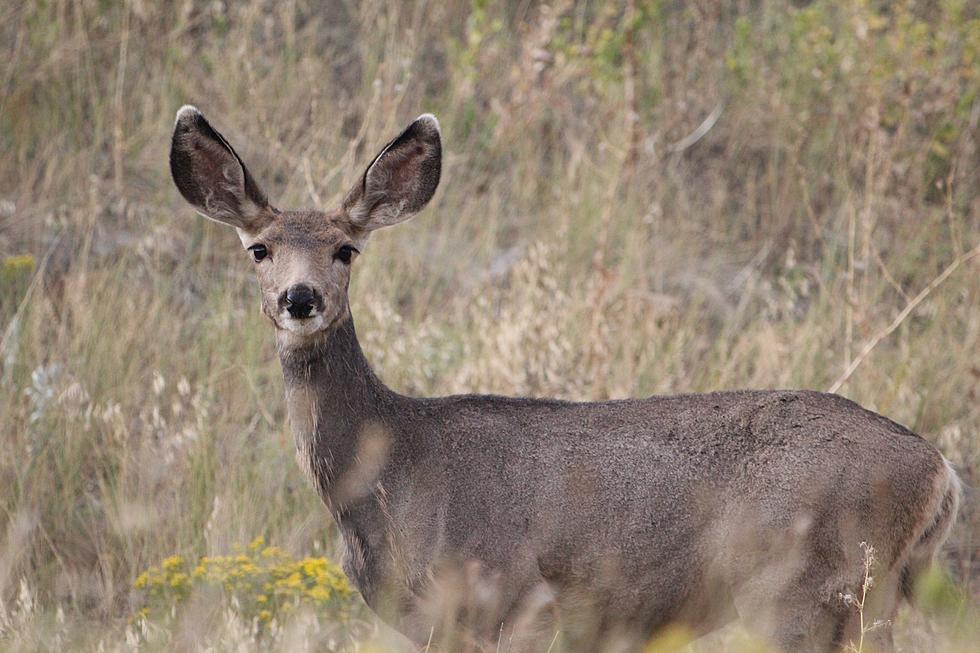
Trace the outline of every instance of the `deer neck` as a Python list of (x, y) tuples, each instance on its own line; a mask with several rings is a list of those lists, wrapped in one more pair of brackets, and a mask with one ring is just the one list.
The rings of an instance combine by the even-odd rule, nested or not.
[[(312, 346), (300, 349), (280, 347), (289, 419), (296, 443), (298, 459), (340, 528), (347, 550), (343, 567), (370, 606), (378, 610), (383, 592), (422, 574), (410, 561), (419, 557), (418, 553), (405, 553), (406, 542), (392, 522), (391, 502), (400, 494), (399, 474), (392, 472), (392, 462), (404, 462), (425, 447), (421, 439), (398, 427), (400, 417), (411, 411), (414, 400), (389, 390), (372, 371), (358, 343), (350, 314), (339, 325)], [(417, 529), (431, 528), (432, 516), (421, 511), (414, 519)], [(438, 509), (435, 500), (425, 502), (430, 511)]]
[(389, 390), (372, 371), (359, 345), (350, 313), (338, 325), (311, 344), (287, 349), (280, 339), (279, 350), (284, 376), (289, 422), (294, 435), (299, 463), (310, 478), (321, 496), (335, 515), (367, 488), (351, 488), (352, 478), (363, 485), (371, 479), (364, 478), (365, 470), (356, 467), (382, 465), (388, 440), (396, 435), (388, 426), (391, 422), (389, 418), (398, 395)]

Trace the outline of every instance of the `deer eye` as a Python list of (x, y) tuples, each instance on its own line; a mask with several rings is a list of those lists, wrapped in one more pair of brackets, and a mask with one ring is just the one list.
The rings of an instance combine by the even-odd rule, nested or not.
[(255, 262), (259, 262), (266, 258), (268, 251), (265, 245), (261, 244), (255, 244), (247, 248), (252, 254)]
[(358, 252), (357, 249), (349, 245), (345, 245), (340, 247), (335, 254), (335, 258), (346, 264), (350, 264), (354, 253)]

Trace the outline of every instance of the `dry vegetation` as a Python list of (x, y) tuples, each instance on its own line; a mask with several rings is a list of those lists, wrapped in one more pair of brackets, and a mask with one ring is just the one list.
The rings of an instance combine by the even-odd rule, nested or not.
[[(966, 0), (812, 2), (613, 2), (271, 2), (28, 0), (0, 7), (0, 297), (0, 648), (16, 650), (168, 648), (379, 650), (364, 642), (388, 638), (356, 600), (345, 609), (343, 624), (306, 607), (263, 626), (234, 597), (224, 602), (192, 597), (159, 620), (138, 618), (147, 589), (133, 587), (142, 571), (171, 557), (225, 556), (259, 536), (296, 556), (334, 556), (337, 537), (330, 520), (295, 465), (270, 328), (259, 313), (252, 274), (233, 233), (195, 216), (171, 185), (165, 160), (174, 111), (187, 101), (199, 105), (237, 146), (280, 206), (330, 206), (387, 136), (423, 110), (440, 116), (447, 148), (442, 186), (428, 211), (411, 223), (376, 235), (356, 268), (350, 296), (367, 355), (390, 386), (407, 393), (492, 392), (590, 399), (734, 388), (832, 388), (922, 433), (952, 460), (969, 486), (980, 484), (980, 150), (980, 14)], [(934, 622), (906, 615), (898, 633), (904, 651), (967, 650), (980, 593), (977, 508), (971, 492), (946, 553), (955, 584), (931, 588)], [(704, 650), (737, 649), (740, 635), (728, 632)]]

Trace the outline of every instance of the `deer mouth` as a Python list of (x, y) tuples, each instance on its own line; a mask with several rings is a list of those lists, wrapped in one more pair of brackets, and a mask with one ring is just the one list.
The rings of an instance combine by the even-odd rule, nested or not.
[(294, 317), (288, 314), (280, 316), (278, 323), (281, 328), (293, 334), (300, 336), (309, 336), (319, 331), (325, 326), (325, 322), (322, 313), (317, 312), (306, 316), (300, 317)]

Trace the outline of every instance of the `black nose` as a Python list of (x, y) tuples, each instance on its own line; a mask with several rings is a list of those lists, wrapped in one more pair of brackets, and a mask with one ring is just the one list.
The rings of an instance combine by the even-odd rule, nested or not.
[(296, 284), (288, 289), (282, 301), (290, 316), (294, 318), (305, 318), (309, 316), (314, 306), (316, 300), (316, 296), (314, 290), (305, 284)]

